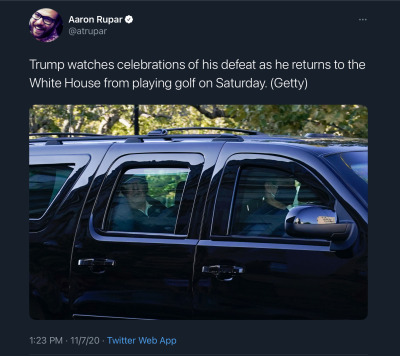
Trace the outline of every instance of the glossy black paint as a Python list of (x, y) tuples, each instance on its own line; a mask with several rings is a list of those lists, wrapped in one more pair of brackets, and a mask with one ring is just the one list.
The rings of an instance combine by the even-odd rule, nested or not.
[[(208, 196), (205, 221), (200, 243), (197, 248), (194, 281), (194, 299), (195, 317), (202, 318), (243, 319), (268, 319), (272, 318), (285, 319), (364, 319), (367, 315), (367, 219), (367, 207), (360, 202), (336, 174), (322, 161), (318, 150), (303, 149), (297, 145), (274, 145), (268, 146), (259, 144), (239, 146), (235, 143), (227, 143), (222, 149), (215, 170), (210, 191), (215, 193)], [(293, 171), (295, 165), (305, 169), (337, 199), (336, 208), (344, 219), (350, 219), (356, 223), (358, 228), (356, 241), (333, 243), (310, 239), (254, 238), (241, 238), (229, 235), (230, 203), (235, 190), (237, 174), (241, 165), (250, 164), (259, 164), (263, 156), (266, 164), (278, 167), (284, 164)], [(201, 272), (204, 267), (213, 265), (234, 266), (244, 268), (244, 273), (234, 276), (228, 282)], [(330, 147), (329, 152), (337, 148)], [(215, 218), (217, 210), (220, 214)]]
[[(365, 283), (366, 273), (365, 265), (359, 255), (341, 258), (329, 250), (328, 246), (299, 245), (295, 244), (230, 242), (222, 241), (203, 241), (198, 245), (194, 282), (195, 288), (194, 303), (197, 317), (202, 318), (237, 319), (361, 319), (366, 317), (366, 287)], [(201, 272), (201, 266), (217, 264), (240, 266), (244, 269), (244, 273), (233, 277), (232, 281), (222, 281)]]
[[(214, 142), (197, 138), (189, 142), (149, 142), (127, 143), (99, 142), (88, 144), (76, 142), (59, 146), (31, 146), (31, 157), (43, 163), (57, 162), (63, 155), (85, 155), (90, 158), (67, 183), (60, 193), (60, 197), (38, 221), (31, 221), (30, 252), (31, 317), (49, 319), (109, 317), (113, 318), (174, 319), (187, 318), (210, 319), (361, 319), (367, 316), (367, 237), (368, 211), (366, 203), (358, 198), (336, 171), (323, 159), (324, 155), (353, 150), (364, 150), (363, 146), (344, 145), (318, 142), (318, 146), (308, 145), (306, 141), (290, 140), (246, 140), (242, 142)], [(278, 238), (251, 239), (241, 240), (229, 235), (230, 204), (235, 190), (234, 172), (244, 160), (253, 160), (256, 154), (258, 160), (266, 159), (301, 166), (332, 194), (337, 212), (357, 224), (357, 237), (354, 243), (340, 246), (325, 240), (303, 238), (284, 241)], [(113, 188), (118, 177), (127, 167), (189, 167), (193, 168), (183, 198), (184, 211), (179, 214), (176, 234), (149, 234), (110, 232), (103, 230), (103, 220)], [(206, 266), (242, 267), (243, 273), (215, 276), (202, 270)], [(116, 261), (113, 266), (79, 266), (79, 261), (91, 258), (100, 261)], [(227, 162), (235, 162), (230, 184), (224, 184)]]
[[(193, 264), (198, 237), (192, 235), (188, 228), (199, 230), (199, 220), (193, 216), (201, 214), (207, 190), (201, 187), (209, 184), (210, 175), (206, 173), (214, 163), (218, 152), (223, 143), (216, 144), (211, 147), (204, 143), (190, 143), (183, 145), (170, 143), (166, 145), (154, 144), (139, 145), (135, 144), (114, 145), (99, 169), (96, 179), (102, 182), (100, 191), (92, 192), (98, 196), (89, 197), (76, 238), (71, 267), (71, 289), (72, 311), (76, 319), (84, 315), (133, 318), (186, 318), (192, 316), (192, 284)], [(178, 215), (177, 228), (179, 235), (111, 232), (102, 230), (102, 219), (107, 209), (107, 200), (110, 195), (117, 178), (124, 170), (135, 167), (189, 167), (190, 171), (182, 199), (182, 207)], [(100, 273), (93, 273), (87, 268), (78, 265), (79, 258), (108, 258), (116, 261), (115, 267), (106, 268)]]
[(74, 146), (56, 147), (34, 146), (30, 148), (30, 164), (52, 164), (61, 162), (66, 159), (79, 166), (78, 170), (69, 180), (62, 189), (59, 195), (40, 219), (30, 219), (29, 254), (30, 275), (29, 279), (30, 287), (30, 314), (33, 319), (62, 319), (71, 317), (69, 305), (69, 291), (70, 263), (72, 247), (77, 224), (91, 183), (95, 172), (110, 145), (102, 144), (85, 148), (83, 152), (81, 147)]

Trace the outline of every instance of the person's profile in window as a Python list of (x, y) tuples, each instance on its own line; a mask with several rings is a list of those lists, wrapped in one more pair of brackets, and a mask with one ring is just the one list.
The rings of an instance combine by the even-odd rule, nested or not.
[(51, 42), (57, 39), (60, 35), (62, 31), (63, 26), (63, 22), (61, 16), (55, 10), (48, 8), (44, 8), (34, 12), (29, 22), (29, 26), (30, 32), (35, 39), (41, 42)]

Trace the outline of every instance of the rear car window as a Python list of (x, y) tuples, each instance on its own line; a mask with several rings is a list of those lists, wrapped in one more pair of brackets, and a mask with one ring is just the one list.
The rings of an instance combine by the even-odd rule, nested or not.
[(108, 214), (106, 218), (105, 229), (109, 231), (132, 232), (159, 233), (174, 233), (178, 214), (184, 189), (190, 170), (187, 168), (136, 168), (127, 170), (120, 178), (112, 197)]
[(34, 165), (29, 167), (29, 218), (37, 219), (44, 215), (44, 214), (51, 204), (74, 169), (74, 164), (59, 164), (55, 165)]

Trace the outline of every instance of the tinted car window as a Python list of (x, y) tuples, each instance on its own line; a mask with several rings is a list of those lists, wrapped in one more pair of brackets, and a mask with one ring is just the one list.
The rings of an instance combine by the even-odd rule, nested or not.
[(74, 164), (60, 164), (58, 165), (38, 165), (30, 166), (29, 173), (29, 218), (40, 218), (46, 211), (74, 169)]
[(341, 157), (344, 163), (351, 168), (351, 170), (367, 183), (368, 183), (368, 159), (367, 152), (348, 152), (350, 153), (345, 153), (341, 154)]
[(137, 168), (126, 171), (121, 177), (113, 194), (106, 224), (106, 230), (110, 231), (164, 233), (174, 233), (178, 213), (186, 181), (189, 174), (189, 168)]
[(330, 155), (325, 157), (332, 165), (335, 170), (339, 173), (343, 180), (355, 190), (359, 193), (362, 198), (368, 203), (368, 155), (367, 151), (357, 151), (355, 152), (348, 152), (337, 154)]
[(238, 182), (233, 208), (233, 217), (231, 227), (231, 234), (245, 236), (283, 236), (285, 232), (284, 226), (286, 215), (291, 208), (301, 205), (331, 205), (329, 195), (319, 187), (302, 182), (300, 178), (288, 172), (272, 168), (262, 167), (246, 167), (241, 170)]

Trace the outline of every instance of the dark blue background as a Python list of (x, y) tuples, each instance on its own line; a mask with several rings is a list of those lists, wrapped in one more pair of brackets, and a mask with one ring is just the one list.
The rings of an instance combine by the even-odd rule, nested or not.
[[(86, 2), (16, 2), (0, 4), (2, 36), (1, 110), (3, 135), (0, 143), (3, 170), (1, 176), (2, 207), (1, 300), (2, 312), (4, 354), (133, 354), (149, 353), (200, 354), (298, 354), (307, 355), (358, 354), (381, 355), (397, 353), (398, 277), (399, 234), (397, 230), (398, 178), (396, 173), (398, 145), (399, 57), (399, 3), (365, 2), (292, 2), (273, 3), (269, 2)], [(111, 321), (32, 321), (28, 315), (28, 192), (27, 179), (28, 156), (28, 108), (34, 104), (119, 104), (178, 104), (198, 103), (235, 104), (364, 104), (369, 108), (371, 209), (369, 275), (369, 317), (360, 321), (165, 321), (145, 322)], [(68, 76), (96, 79), (104, 77), (131, 79), (145, 75), (131, 71), (55, 73), (31, 72), (29, 58), (56, 60), (101, 60), (160, 59), (186, 61), (198, 58), (210, 59), (275, 60), (315, 60), (328, 61), (353, 59), (367, 62), (367, 70), (354, 72), (345, 71), (280, 73), (281, 77), (308, 77), (308, 91), (284, 90), (276, 91), (238, 90), (136, 91), (126, 90), (32, 90), (28, 78), (38, 76), (60, 78)], [(124, 336), (175, 337), (179, 342), (172, 348), (153, 346), (88, 347), (56, 346), (29, 346), (29, 336)], [(87, 37), (72, 37), (67, 34), (69, 16), (123, 15), (132, 13), (135, 23), (109, 26), (109, 36)], [(35, 41), (28, 32), (28, 22), (32, 13), (42, 7), (53, 7), (64, 17), (64, 33), (56, 42), (45, 44)], [(246, 78), (252, 76), (247, 72), (205, 72), (192, 74), (166, 71), (152, 73), (158, 79), (225, 77)], [(357, 20), (366, 16), (369, 20), (363, 24)]]

